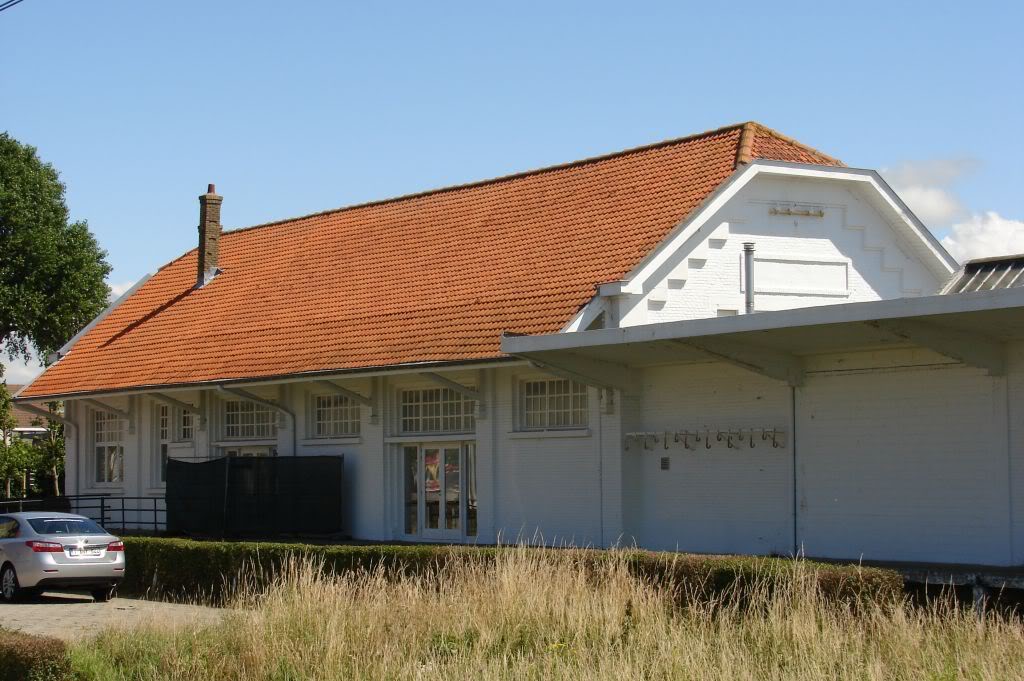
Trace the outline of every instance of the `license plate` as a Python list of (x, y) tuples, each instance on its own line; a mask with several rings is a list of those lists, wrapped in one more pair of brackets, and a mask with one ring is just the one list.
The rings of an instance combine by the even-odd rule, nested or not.
[(70, 557), (97, 557), (101, 555), (100, 550), (92, 550), (70, 549), (68, 552)]

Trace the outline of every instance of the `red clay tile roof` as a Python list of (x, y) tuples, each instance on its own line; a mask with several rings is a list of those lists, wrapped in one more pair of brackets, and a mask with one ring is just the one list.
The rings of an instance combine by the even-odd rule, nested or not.
[[(454, 362), (500, 358), (500, 336), (503, 331), (534, 334), (556, 332), (595, 294), (595, 284), (620, 279), (742, 163), (757, 158), (841, 166), (838, 161), (757, 124), (742, 124), (592, 159), (491, 180), (321, 213), (224, 233), (220, 247), (221, 274), (205, 287), (194, 291), (197, 264), (195, 249), (164, 267), (76, 343), (70, 353), (38, 378), (21, 397), (33, 397), (389, 366), (426, 362)], [(749, 150), (739, 151), (742, 131)]]
[[(11, 409), (16, 422), (15, 427), (18, 428), (41, 427), (46, 427), (46, 422), (39, 417), (16, 405)], [(22, 385), (10, 384), (6, 384), (6, 390), (11, 395), (16, 394), (22, 387)], [(0, 389), (4, 389), (4, 385), (0, 385)]]

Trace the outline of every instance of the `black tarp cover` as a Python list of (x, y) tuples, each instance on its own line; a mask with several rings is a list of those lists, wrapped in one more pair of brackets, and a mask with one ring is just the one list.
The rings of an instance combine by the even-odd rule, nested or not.
[(335, 535), (343, 533), (342, 491), (344, 466), (342, 456), (297, 456), (293, 457), (227, 457), (201, 462), (167, 461), (166, 490), (167, 528), (169, 532), (191, 535), (265, 537), (284, 535)]

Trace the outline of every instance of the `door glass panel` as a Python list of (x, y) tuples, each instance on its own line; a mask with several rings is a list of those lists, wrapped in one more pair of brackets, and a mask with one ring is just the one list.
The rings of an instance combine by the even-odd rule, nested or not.
[(477, 536), (477, 499), (476, 476), (476, 452), (474, 443), (467, 443), (465, 447), (465, 454), (464, 465), (465, 469), (466, 521), (466, 536)]
[(418, 504), (419, 498), (418, 451), (418, 447), (403, 447), (404, 504), (404, 524), (406, 534), (416, 534), (418, 530)]
[(423, 455), (424, 463), (424, 481), (425, 511), (424, 526), (428, 529), (440, 529), (441, 501), (441, 487), (440, 450), (435, 448), (426, 448)]
[(459, 529), (460, 513), (460, 448), (445, 448), (444, 452), (445, 460), (444, 482), (445, 492), (445, 529)]

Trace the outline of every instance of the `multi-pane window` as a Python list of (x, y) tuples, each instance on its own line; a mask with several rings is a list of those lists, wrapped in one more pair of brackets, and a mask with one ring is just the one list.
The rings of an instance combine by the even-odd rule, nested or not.
[(403, 433), (471, 432), (475, 429), (474, 408), (474, 401), (466, 398), (456, 391), (446, 388), (401, 390), (400, 428)]
[(158, 479), (160, 483), (166, 483), (166, 475), (167, 463), (171, 438), (171, 424), (172, 410), (168, 405), (162, 404), (158, 406), (157, 425), (158, 453), (159, 458), (157, 462), (158, 466)]
[(580, 427), (586, 426), (588, 422), (588, 395), (586, 386), (577, 382), (566, 379), (526, 380), (521, 385), (520, 426), (525, 429), (538, 429)]
[(179, 412), (178, 421), (178, 440), (186, 442), (194, 439), (194, 413), (183, 410)]
[(228, 400), (223, 403), (223, 417), (224, 438), (229, 439), (274, 439), (277, 433), (276, 413), (268, 406), (245, 400)]
[(359, 405), (343, 395), (318, 395), (313, 397), (313, 432), (315, 437), (321, 438), (353, 436), (359, 434), (360, 426), (360, 409)]
[(116, 414), (97, 410), (94, 414), (93, 428), (95, 463), (95, 481), (99, 483), (119, 483), (123, 481), (124, 473), (123, 436), (123, 424), (121, 418)]

